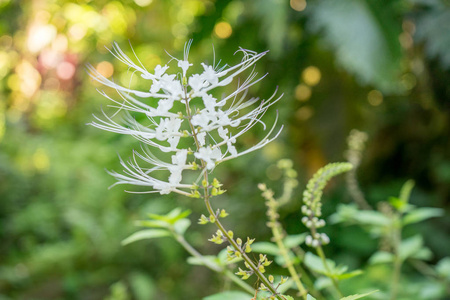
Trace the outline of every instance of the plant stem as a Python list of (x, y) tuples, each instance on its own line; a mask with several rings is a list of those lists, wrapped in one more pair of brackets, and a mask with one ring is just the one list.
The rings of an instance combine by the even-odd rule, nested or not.
[[(280, 300), (284, 300), (282, 296), (279, 295), (274, 287), (248, 256), (245, 251), (241, 249), (237, 243), (228, 233), (228, 232), (217, 217), (214, 223), (219, 229), (227, 240), (235, 249), (240, 251), (242, 257), (252, 270), (258, 277), (261, 281), (270, 291), (270, 292)], [(191, 121), (192, 116), (188, 101), (188, 96), (185, 88), (184, 87), (185, 95), (185, 102), (188, 121), (197, 149), (201, 148), (197, 137), (197, 133)], [(209, 186), (204, 186), (204, 194), (203, 196), (205, 205), (208, 211), (211, 216), (216, 216), (210, 202)], [(208, 173), (206, 168), (206, 164), (204, 160), (200, 159), (203, 172), (204, 180), (208, 184)]]
[[(269, 289), (271, 293), (277, 297), (277, 299), (284, 300), (277, 292), (273, 285), (269, 281), (248, 256), (245, 251), (241, 249), (235, 240), (229, 235), (227, 231), (217, 218), (214, 223), (219, 229), (233, 247), (240, 252), (243, 259), (249, 265), (252, 270), (258, 277), (265, 286)], [(204, 198), (205, 204), (209, 213), (214, 216), (214, 212), (209, 201), (209, 194), (206, 187), (205, 188), (206, 193)], [(207, 180), (207, 172), (205, 172), (205, 180)]]
[(288, 251), (285, 246), (282, 240), (282, 232), (281, 227), (278, 221), (278, 217), (277, 209), (278, 203), (273, 197), (269, 197), (266, 203), (269, 209), (267, 213), (270, 221), (268, 227), (270, 227), (275, 241), (279, 249), (281, 254), (285, 261), (286, 266), (299, 291), (301, 297), (306, 300), (307, 298), (307, 292), (302, 283), (294, 267), (291, 259), (290, 259)]
[(203, 264), (205, 266), (215, 272), (223, 274), (246, 291), (252, 294), (256, 291), (249, 285), (237, 276), (225, 268), (219, 265), (214, 263), (207, 259), (188, 243), (183, 236), (177, 233), (171, 227), (171, 231), (175, 238), (185, 249), (189, 253), (193, 256), (199, 259)]
[[(326, 260), (326, 257), (323, 250), (321, 246), (319, 245), (316, 249), (317, 253), (321, 259), (324, 266), (328, 274), (329, 273), (331, 275), (331, 270)], [(327, 276), (332, 280), (333, 285), (335, 289), (339, 295), (339, 297), (343, 297), (343, 295), (338, 285), (338, 282), (334, 276)]]
[(394, 268), (392, 278), (391, 290), (391, 294), (390, 298), (391, 300), (395, 300), (397, 297), (399, 281), (400, 281), (401, 268), (402, 264), (402, 260), (399, 253), (401, 240), (401, 227), (398, 216), (396, 217), (393, 222), (394, 226), (393, 238), (394, 256)]

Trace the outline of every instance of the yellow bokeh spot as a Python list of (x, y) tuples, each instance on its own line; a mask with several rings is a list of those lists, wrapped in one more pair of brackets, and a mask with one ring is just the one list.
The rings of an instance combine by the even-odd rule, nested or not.
[(305, 121), (312, 117), (312, 116), (314, 112), (312, 108), (308, 106), (305, 106), (301, 108), (295, 113), (296, 118), (301, 121)]
[(297, 11), (302, 11), (306, 8), (307, 4), (305, 0), (290, 0), (290, 4), (291, 8)]
[(214, 32), (216, 36), (222, 39), (225, 39), (231, 36), (232, 32), (232, 28), (230, 24), (226, 22), (222, 21), (222, 22), (217, 23), (214, 28)]
[(371, 104), (373, 106), (377, 106), (381, 104), (383, 101), (383, 96), (381, 92), (377, 90), (373, 90), (368, 93), (367, 99), (370, 105)]
[(153, 1), (154, 0), (134, 0), (134, 1), (138, 6), (143, 7), (150, 5)]
[(1, 101), (0, 103), (0, 142), (1, 142), (5, 133), (5, 123), (6, 119), (5, 112), (5, 107), (3, 103)]
[(103, 61), (96, 65), (96, 70), (105, 77), (107, 78), (112, 76), (114, 71), (114, 67), (110, 62), (106, 61)]
[(49, 157), (46, 152), (43, 148), (40, 148), (36, 150), (32, 157), (32, 161), (33, 165), (37, 171), (43, 172), (48, 170), (50, 166), (50, 162)]
[(312, 92), (310, 87), (304, 84), (299, 84), (295, 89), (295, 98), (300, 101), (307, 101), (311, 96)]
[(318, 84), (320, 82), (321, 78), (321, 73), (319, 69), (317, 67), (313, 66), (310, 66), (303, 70), (302, 74), (302, 78), (305, 83), (310, 86), (314, 86)]
[(281, 144), (277, 142), (271, 142), (263, 148), (263, 155), (268, 159), (274, 161), (281, 158), (283, 154), (284, 153), (282, 144)]

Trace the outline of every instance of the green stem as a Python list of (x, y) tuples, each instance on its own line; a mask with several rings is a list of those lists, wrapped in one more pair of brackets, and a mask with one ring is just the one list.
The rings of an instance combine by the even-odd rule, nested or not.
[[(238, 250), (241, 254), (241, 255), (244, 260), (250, 267), (250, 268), (257, 276), (260, 280), (270, 291), (270, 292), (280, 300), (286, 300), (282, 296), (278, 295), (278, 293), (272, 284), (264, 275), (258, 268), (241, 247), (237, 243), (228, 233), (228, 232), (217, 218), (214, 223), (222, 233), (224, 237), (226, 237), (227, 241), (232, 245), (234, 249)], [(205, 186), (205, 194), (204, 201), (205, 199), (205, 204), (209, 213), (214, 216), (215, 214), (213, 209), (209, 201), (209, 194)], [(205, 179), (207, 183), (207, 177), (207, 172), (205, 172)]]
[(340, 290), (337, 279), (333, 276), (331, 275), (331, 270), (326, 260), (326, 257), (323, 250), (321, 246), (319, 245), (316, 249), (317, 253), (321, 259), (324, 266), (328, 274), (329, 274), (332, 276), (328, 276), (332, 281), (334, 287), (340, 298), (344, 297), (343, 296), (342, 292)]
[(237, 276), (228, 270), (219, 265), (214, 263), (207, 259), (188, 243), (183, 236), (175, 232), (172, 228), (171, 231), (175, 238), (185, 249), (189, 253), (193, 256), (199, 259), (203, 264), (205, 266), (211, 270), (223, 274), (250, 294), (254, 294), (255, 290), (249, 285), (242, 280)]
[(281, 254), (285, 261), (286, 266), (299, 291), (301, 297), (306, 300), (307, 298), (307, 292), (302, 283), (294, 267), (291, 259), (290, 259), (288, 251), (284, 244), (282, 240), (282, 234), (281, 229), (279, 223), (277, 219), (277, 212), (276, 208), (278, 204), (273, 198), (268, 200), (267, 205), (270, 208), (268, 213), (270, 221), (269, 226), (271, 228), (274, 239), (279, 249)]
[(391, 289), (391, 294), (390, 298), (391, 300), (395, 300), (397, 297), (398, 291), (398, 287), (400, 279), (401, 272), (402, 260), (400, 256), (399, 251), (401, 240), (401, 229), (400, 225), (396, 225), (400, 223), (399, 222), (395, 222), (399, 219), (395, 217), (394, 222), (393, 242), (394, 252), (394, 262)]
[[(283, 297), (279, 296), (275, 288), (270, 282), (247, 255), (244, 250), (241, 249), (237, 243), (228, 233), (217, 217), (214, 223), (219, 229), (227, 240), (235, 249), (240, 251), (242, 257), (252, 270), (258, 277), (261, 281), (270, 291), (270, 292), (280, 300), (284, 300)], [(191, 111), (188, 102), (188, 97), (185, 88), (185, 100), (186, 110), (188, 118), (188, 122), (197, 148), (198, 150), (200, 146), (197, 136), (197, 132), (191, 122)], [(208, 186), (204, 186), (204, 202), (206, 207), (208, 211), (211, 216), (216, 216), (209, 200), (211, 195), (209, 194), (209, 190)], [(208, 173), (206, 168), (206, 164), (204, 160), (200, 160), (203, 172), (205, 182), (208, 183)]]

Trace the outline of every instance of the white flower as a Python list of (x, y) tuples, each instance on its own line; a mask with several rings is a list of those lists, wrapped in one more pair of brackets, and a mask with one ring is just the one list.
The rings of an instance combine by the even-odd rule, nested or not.
[(213, 169), (215, 167), (215, 163), (221, 159), (222, 158), (222, 154), (220, 150), (220, 148), (216, 148), (212, 149), (211, 147), (202, 147), (194, 154), (196, 158), (203, 160), (206, 164), (206, 168), (209, 170)]
[[(89, 124), (101, 129), (121, 134), (130, 135), (143, 143), (142, 152), (133, 151), (133, 158), (127, 162), (120, 161), (124, 168), (123, 173), (109, 172), (118, 179), (116, 184), (129, 184), (149, 187), (151, 192), (166, 194), (172, 192), (189, 195), (195, 185), (183, 183), (183, 173), (190, 169), (199, 169), (203, 172), (210, 172), (219, 163), (259, 149), (277, 137), (281, 130), (274, 134), (277, 118), (265, 138), (251, 148), (238, 152), (235, 145), (239, 137), (258, 124), (267, 129), (261, 118), (271, 106), (281, 98), (273, 96), (266, 100), (255, 98), (247, 99), (247, 89), (262, 80), (266, 75), (259, 77), (253, 69), (245, 80), (239, 80), (238, 76), (251, 67), (266, 54), (243, 49), (236, 51), (243, 54), (243, 60), (236, 65), (219, 67), (201, 63), (203, 71), (197, 74), (188, 74), (190, 67), (194, 65), (188, 59), (191, 40), (185, 46), (183, 59), (171, 58), (177, 62), (174, 72), (171, 65), (156, 66), (153, 72), (148, 72), (136, 56), (134, 60), (129, 57), (114, 43), (110, 52), (144, 80), (148, 87), (142, 91), (122, 86), (103, 76), (93, 66), (87, 66), (93, 79), (117, 91), (119, 99), (112, 98), (104, 92), (99, 92), (113, 103), (109, 106), (118, 110), (110, 116), (103, 111), (103, 118), (94, 116), (95, 120)], [(237, 89), (219, 99), (212, 95), (212, 90), (231, 83), (236, 78)], [(170, 153), (170, 161), (165, 161), (156, 157), (149, 149), (153, 148), (160, 152)], [(115, 121), (119, 112), (126, 112), (121, 120)], [(144, 168), (139, 160), (149, 166)], [(196, 97), (202, 102), (195, 101), (191, 103)], [(189, 146), (196, 148), (188, 151)]]

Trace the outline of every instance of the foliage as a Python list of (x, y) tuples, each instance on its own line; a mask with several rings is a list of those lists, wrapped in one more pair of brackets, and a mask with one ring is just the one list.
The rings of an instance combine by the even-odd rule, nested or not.
[[(284, 175), (275, 162), (283, 156), (293, 157), (300, 186), (328, 161), (341, 161), (346, 137), (352, 128), (358, 128), (368, 133), (367, 149), (358, 168), (347, 173), (358, 177), (358, 186), (372, 210), (336, 205), (350, 199), (345, 191), (332, 182), (325, 194), (323, 214), (328, 223), (324, 230), (332, 242), (324, 251), (338, 265), (348, 265), (350, 270), (364, 269), (364, 275), (344, 280), (342, 290), (347, 295), (380, 290), (366, 298), (388, 299), (392, 252), (383, 246), (393, 217), (376, 206), (398, 192), (404, 182), (411, 177), (417, 182), (404, 212), (397, 211), (397, 200), (386, 206), (402, 220), (404, 240), (418, 251), (406, 252), (400, 284), (408, 299), (437, 299), (448, 291), (449, 269), (448, 218), (437, 217), (448, 213), (450, 178), (448, 107), (448, 4), (444, 1), (361, 1), (344, 10), (352, 1), (275, 1), (225, 0), (127, 1), (21, 1), (1, 0), (0, 5), (0, 292), (2, 299), (198, 299), (228, 288), (232, 281), (202, 267), (185, 264), (188, 254), (173, 238), (165, 237), (122, 246), (120, 242), (135, 232), (133, 221), (147, 219), (148, 213), (165, 216), (177, 206), (193, 210), (180, 224), (180, 232), (192, 223), (183, 236), (206, 255), (219, 252), (216, 245), (204, 245), (202, 236), (212, 233), (209, 226), (200, 226), (195, 222), (203, 212), (201, 202), (171, 196), (165, 197), (123, 193), (119, 188), (107, 190), (114, 182), (104, 170), (120, 170), (117, 154), (127, 156), (136, 143), (126, 138), (101, 133), (85, 125), (105, 102), (89, 81), (85, 68), (87, 62), (106, 75), (114, 73), (114, 80), (123, 85), (131, 84), (125, 66), (112, 60), (105, 49), (115, 41), (125, 48), (129, 41), (143, 64), (151, 68), (169, 59), (165, 51), (178, 55), (189, 38), (195, 39), (190, 56), (198, 62), (212, 56), (212, 48), (224, 62), (237, 61), (230, 54), (239, 46), (261, 52), (270, 49), (267, 60), (255, 69), (260, 74), (271, 73), (266, 85), (256, 85), (250, 94), (268, 98), (276, 85), (286, 94), (265, 118), (273, 120), (276, 109), (285, 128), (278, 140), (258, 153), (229, 163), (228, 168), (216, 171), (226, 186), (233, 186), (233, 193), (216, 200), (230, 215), (226, 221), (236, 225), (235, 234), (255, 236), (254, 251), (267, 252), (273, 273), (287, 275), (281, 268), (287, 262), (275, 243), (269, 242), (264, 206), (255, 186), (264, 181), (278, 193), (285, 188), (277, 181)], [(287, 231), (283, 242), (296, 269), (302, 261), (296, 254), (299, 246), (303, 246), (307, 235), (299, 233), (300, 196), (292, 189), (297, 201), (287, 202), (278, 209), (279, 221)], [(262, 133), (254, 131), (241, 142), (250, 147)], [(212, 268), (226, 265), (225, 250), (219, 262), (213, 258)], [(329, 286), (329, 281), (319, 279), (316, 286)], [(147, 227), (142, 230), (169, 230), (164, 227)], [(375, 259), (380, 254), (378, 263), (366, 265), (365, 261)]]

